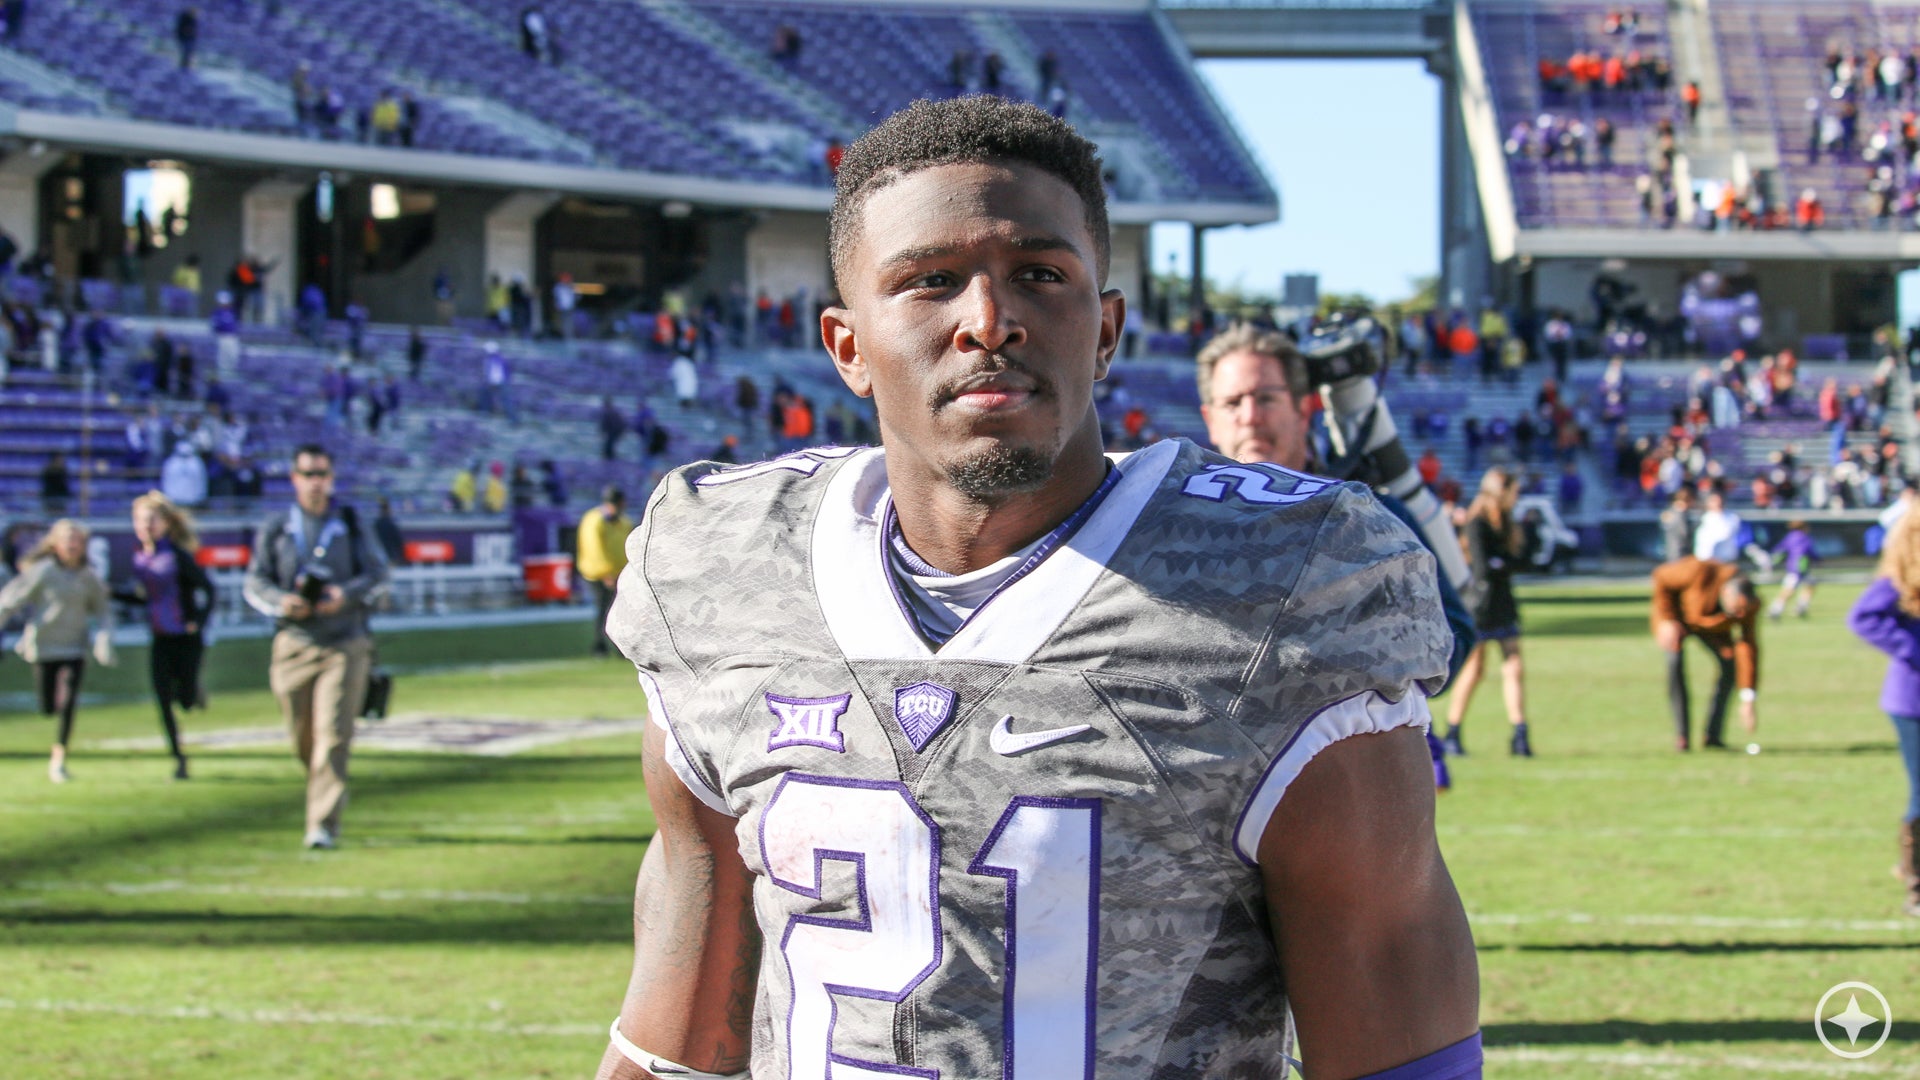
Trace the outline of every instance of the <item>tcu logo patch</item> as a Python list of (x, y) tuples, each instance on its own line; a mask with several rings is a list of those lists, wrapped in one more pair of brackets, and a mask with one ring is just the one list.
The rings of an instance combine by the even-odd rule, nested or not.
[(768, 751), (797, 746), (813, 746), (844, 754), (844, 735), (838, 728), (838, 722), (849, 706), (851, 694), (820, 698), (793, 698), (767, 693), (764, 698), (770, 711), (780, 722), (769, 735)]
[(919, 682), (895, 690), (894, 718), (918, 753), (952, 717), (957, 700), (957, 692), (930, 682)]
[[(1188, 479), (1183, 487), (1183, 494), (1219, 502), (1231, 495), (1245, 502), (1263, 505), (1286, 505), (1304, 501), (1336, 485), (1337, 481), (1294, 472), (1276, 466), (1214, 465)], [(1276, 490), (1274, 485), (1285, 480), (1291, 480), (1290, 490)]]

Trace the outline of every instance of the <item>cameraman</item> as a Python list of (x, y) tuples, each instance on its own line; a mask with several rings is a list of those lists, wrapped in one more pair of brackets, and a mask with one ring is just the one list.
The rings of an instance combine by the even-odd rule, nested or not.
[[(1268, 463), (1296, 472), (1322, 471), (1313, 449), (1313, 385), (1307, 361), (1284, 334), (1239, 324), (1214, 337), (1197, 356), (1196, 369), (1203, 421), (1216, 451), (1243, 464)], [(1478, 638), (1474, 624), (1441, 558), (1437, 567), (1442, 604), (1454, 638), (1448, 678), (1457, 673)], [(1435, 543), (1458, 543), (1449, 530), (1438, 539), (1428, 536), (1401, 500), (1382, 494), (1380, 499), (1439, 558)], [(1449, 786), (1436, 738), (1428, 732), (1439, 787)]]
[(296, 505), (263, 521), (255, 537), (243, 594), (251, 607), (276, 619), (269, 671), (271, 688), (279, 702), (308, 777), (305, 847), (326, 850), (336, 845), (346, 793), (350, 742), (365, 696), (373, 653), (367, 614), (388, 580), (388, 567), (380, 546), (365, 533), (352, 507), (333, 505), (334, 475), (331, 455), (321, 446), (306, 443), (295, 450), (291, 469)]

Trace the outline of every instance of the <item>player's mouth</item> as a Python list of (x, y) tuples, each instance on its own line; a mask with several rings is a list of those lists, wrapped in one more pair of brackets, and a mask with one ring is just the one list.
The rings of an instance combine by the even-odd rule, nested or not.
[(1001, 371), (977, 375), (964, 380), (948, 390), (944, 397), (951, 403), (975, 412), (988, 413), (1009, 411), (1025, 405), (1039, 390), (1036, 380), (1017, 371)]

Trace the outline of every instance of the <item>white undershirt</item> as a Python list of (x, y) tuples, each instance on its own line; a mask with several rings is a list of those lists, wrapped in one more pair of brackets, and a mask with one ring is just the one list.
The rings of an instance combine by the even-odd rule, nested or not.
[(923, 632), (935, 641), (943, 643), (954, 635), (962, 624), (1017, 571), (1047, 537), (1043, 537), (1003, 558), (977, 570), (961, 575), (920, 575), (909, 572), (899, 559), (885, 560)]

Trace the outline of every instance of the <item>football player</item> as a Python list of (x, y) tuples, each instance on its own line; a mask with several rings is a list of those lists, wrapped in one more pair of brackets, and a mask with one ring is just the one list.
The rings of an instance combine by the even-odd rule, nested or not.
[(882, 447), (809, 451), (746, 466), (689, 465), (662, 482), (630, 544), (611, 634), (637, 666), (651, 717), (643, 768), (658, 827), (636, 889), (636, 965), (600, 1074), (618, 1080), (708, 1075), (815, 1080), (1284, 1077), (1290, 1008), (1316, 1077), (1478, 1077), (1477, 967), (1468, 923), (1435, 841), (1424, 700), (1445, 678), (1449, 642), (1428, 553), (1366, 490), (1221, 457), (1170, 441), (1123, 457), (1104, 454), (1092, 396), (1124, 328), (1125, 298), (1106, 287), (1109, 235), (1100, 165), (1091, 143), (1041, 110), (990, 96), (915, 103), (849, 146), (839, 172), (828, 246), (843, 305), (821, 315), (822, 340), (846, 385), (875, 401)]

